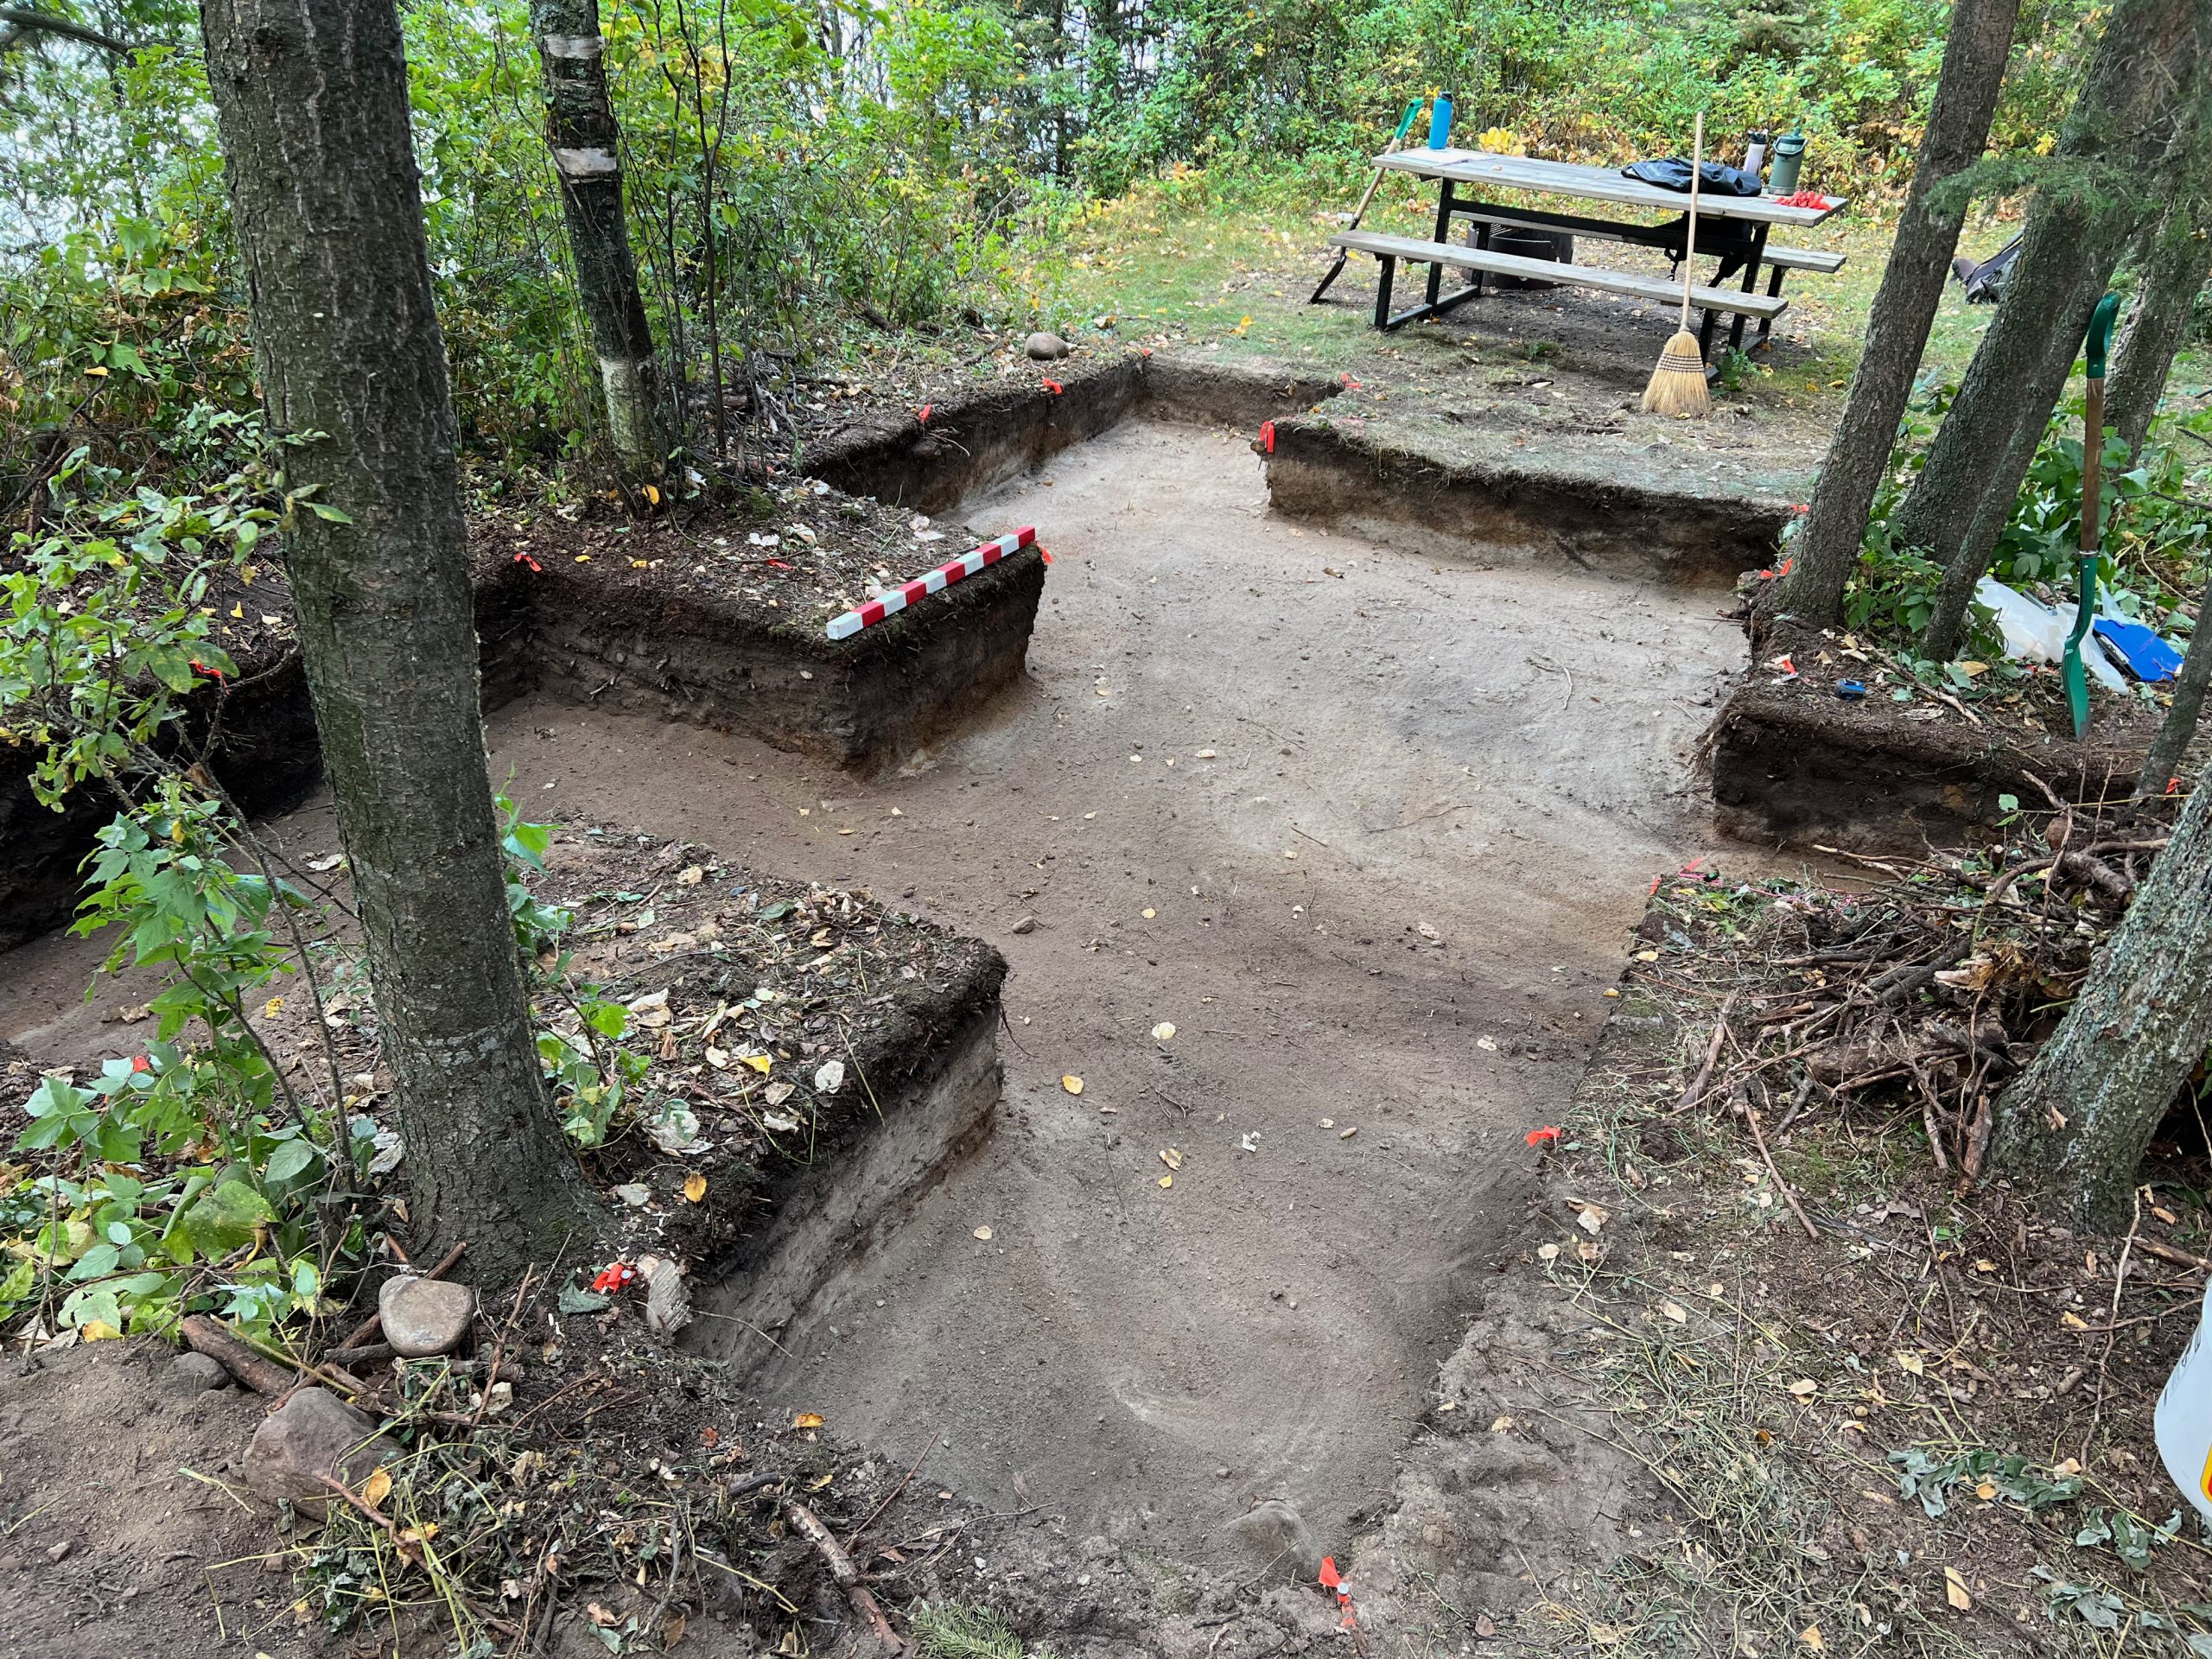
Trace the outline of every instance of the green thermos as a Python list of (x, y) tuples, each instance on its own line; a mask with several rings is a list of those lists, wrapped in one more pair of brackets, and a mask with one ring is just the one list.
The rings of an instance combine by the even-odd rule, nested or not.
[(1807, 141), (1802, 132), (1792, 130), (1781, 135), (1774, 143), (1768, 188), (1771, 194), (1779, 197), (1796, 193)]

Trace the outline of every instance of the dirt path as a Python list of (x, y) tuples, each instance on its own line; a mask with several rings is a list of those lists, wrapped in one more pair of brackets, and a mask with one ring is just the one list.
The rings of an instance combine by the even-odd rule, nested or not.
[[(1240, 437), (1131, 424), (964, 512), (979, 531), (1034, 522), (1056, 557), (1024, 687), (929, 764), (870, 785), (749, 741), (540, 700), (494, 719), (494, 766), (530, 810), (690, 836), (760, 866), (870, 888), (996, 943), (1010, 959), (1006, 1097), (995, 1135), (880, 1256), (856, 1263), (773, 1352), (731, 1325), (765, 1395), (910, 1461), (937, 1434), (924, 1479), (1065, 1516), (1071, 1530), (1196, 1559), (1225, 1554), (1224, 1527), (1260, 1496), (1288, 1497), (1329, 1545), (1389, 1491), (1393, 1463), (1529, 1190), (1524, 1131), (1554, 1118), (1572, 1092), (1650, 877), (1707, 845), (1684, 762), (1742, 645), (1719, 593), (1443, 564), (1304, 529), (1268, 513), (1260, 468)], [(46, 1051), (104, 1048), (95, 1012), (68, 1006), (83, 952), (44, 944), (19, 954), (0, 1001), (0, 1030)], [(327, 806), (283, 826), (303, 846), (331, 840)]]

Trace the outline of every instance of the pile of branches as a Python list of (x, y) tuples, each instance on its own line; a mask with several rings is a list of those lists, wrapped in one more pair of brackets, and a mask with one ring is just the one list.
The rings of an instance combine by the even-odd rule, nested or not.
[[(1728, 892), (1694, 868), (1660, 885), (1643, 931), (1649, 942), (1696, 958), (1700, 987), (1726, 992), (1698, 1066), (1675, 1113), (1713, 1102), (1745, 1118), (1761, 1145), (1808, 1112), (1865, 1106), (1921, 1118), (1938, 1172), (1969, 1189), (1983, 1173), (1999, 1096), (2056, 1027), (2167, 836), (2171, 804), (2131, 802), (2102, 807), (2068, 804), (2044, 788), (2049, 811), (2014, 814), (1997, 843), (1963, 854), (1879, 860), (1820, 849), (1886, 877), (1863, 893), (1783, 883)], [(1678, 967), (1644, 965), (1630, 975), (1663, 989)]]

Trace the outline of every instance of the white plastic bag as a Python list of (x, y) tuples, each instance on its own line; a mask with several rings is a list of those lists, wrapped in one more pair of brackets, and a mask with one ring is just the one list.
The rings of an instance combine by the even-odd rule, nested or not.
[[(2056, 665), (2063, 662), (2066, 641), (2072, 626), (2072, 613), (2056, 611), (1991, 577), (1983, 576), (1975, 589), (1975, 601), (1994, 611), (2008, 659)], [(2094, 634), (2084, 639), (2082, 656), (2088, 676), (2112, 691), (2124, 690), (2126, 683), (2103, 645)]]
[(2212, 1520), (2212, 1340), (2208, 1340), (2207, 1316), (2212, 1316), (2212, 1301), (2209, 1301), (2192, 1339), (2172, 1371), (2155, 1408), (2153, 1427), (2156, 1444), (2171, 1478), (2201, 1514)]

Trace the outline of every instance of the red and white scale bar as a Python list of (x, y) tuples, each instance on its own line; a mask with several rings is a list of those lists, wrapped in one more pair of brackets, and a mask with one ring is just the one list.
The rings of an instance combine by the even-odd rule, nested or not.
[(826, 626), (827, 637), (833, 640), (845, 639), (899, 612), (920, 598), (937, 593), (1034, 542), (1035, 528), (1025, 526), (1013, 533), (982, 545), (911, 582), (880, 594), (877, 599), (831, 619)]

